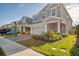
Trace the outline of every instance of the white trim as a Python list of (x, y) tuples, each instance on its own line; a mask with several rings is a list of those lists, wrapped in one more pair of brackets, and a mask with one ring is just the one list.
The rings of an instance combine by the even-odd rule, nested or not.
[(51, 9), (51, 17), (52, 15), (52, 7)]
[(59, 22), (59, 19), (58, 21), (56, 20), (57, 21), (46, 22), (48, 25), (48, 23), (52, 23)]
[(50, 16), (43, 21), (44, 22), (48, 20), (48, 19), (52, 17), (53, 18), (59, 19), (60, 20), (62, 18), (54, 16)]
[(51, 22), (46, 22), (45, 25), (45, 32), (47, 32), (47, 24), (54, 23), (58, 22), (57, 23), (60, 21), (53, 21)]

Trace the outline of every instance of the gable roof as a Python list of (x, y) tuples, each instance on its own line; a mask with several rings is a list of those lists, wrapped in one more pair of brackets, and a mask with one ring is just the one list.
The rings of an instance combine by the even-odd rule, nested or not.
[[(38, 14), (42, 12), (48, 10), (46, 9), (52, 8), (58, 5), (62, 6), (62, 7), (66, 13), (69, 17), (72, 22), (72, 19), (69, 14), (63, 3), (48, 3), (42, 10), (37, 13)], [(41, 23), (43, 20), (40, 20)]]
[(69, 17), (72, 22), (72, 17), (71, 19), (70, 15), (67, 10), (65, 6), (63, 5), (65, 4), (61, 4), (64, 6), (62, 6), (65, 11)]
[[(28, 16), (23, 16), (19, 22), (20, 22), (20, 24), (23, 24), (23, 21), (25, 21), (25, 23), (27, 23), (27, 24), (32, 24), (32, 18), (28, 17)], [(24, 20), (23, 20), (24, 19)]]

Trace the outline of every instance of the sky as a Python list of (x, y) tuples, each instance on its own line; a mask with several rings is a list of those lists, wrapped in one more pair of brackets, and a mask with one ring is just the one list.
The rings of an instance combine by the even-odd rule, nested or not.
[[(25, 3), (27, 4), (23, 3), (15, 3), (17, 4), (13, 3), (3, 3), (5, 4), (1, 3), (0, 4), (0, 25), (11, 23), (13, 21), (17, 21), (21, 19), (23, 15), (24, 16), (28, 16), (31, 17), (45, 7), (47, 4), (43, 3)], [(71, 4), (65, 4), (65, 6), (71, 17), (73, 21), (73, 25), (78, 24), (79, 22), (79, 4), (75, 3), (77, 4), (73, 3)]]
[(45, 8), (43, 7), (47, 4), (35, 3), (37, 4), (31, 3), (25, 3), (27, 4), (22, 3), (14, 4), (16, 3), (13, 4), (9, 3), (5, 4), (7, 3), (1, 4), (0, 2), (0, 25), (6, 24), (12, 22), (13, 21), (20, 20), (23, 16), (27, 16), (31, 17), (37, 12), (38, 12), (43, 8)]
[(79, 24), (79, 3), (73, 3), (71, 4), (70, 4), (66, 5), (68, 4), (65, 5), (67, 10), (71, 17), (73, 21), (73, 25), (75, 25)]

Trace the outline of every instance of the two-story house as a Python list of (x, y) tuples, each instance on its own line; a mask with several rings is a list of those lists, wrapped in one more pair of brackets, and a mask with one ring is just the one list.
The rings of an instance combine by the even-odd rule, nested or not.
[(57, 3), (51, 3), (53, 4), (49, 3), (51, 4), (47, 4), (47, 6), (45, 7), (39, 12), (33, 16), (33, 24), (30, 24), (30, 29), (31, 27), (30, 33), (33, 34), (40, 34), (44, 32), (51, 31), (53, 31), (57, 33), (69, 33), (70, 28), (71, 30), (72, 24), (72, 20), (64, 5), (65, 4)]

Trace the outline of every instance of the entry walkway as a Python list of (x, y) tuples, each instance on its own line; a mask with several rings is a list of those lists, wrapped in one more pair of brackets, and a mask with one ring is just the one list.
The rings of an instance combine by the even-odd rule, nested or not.
[(0, 48), (1, 46), (3, 50), (8, 57), (8, 55), (15, 56), (43, 56), (43, 55), (37, 52), (32, 50), (32, 49), (26, 47), (15, 42), (11, 41), (8, 39), (1, 37), (0, 38)]

